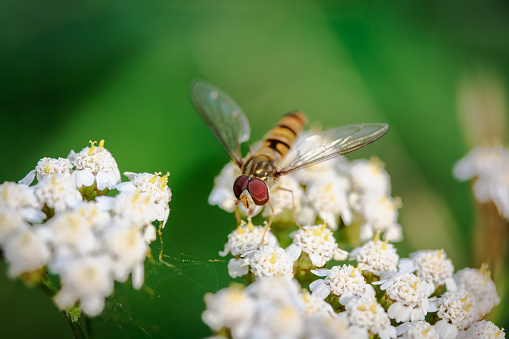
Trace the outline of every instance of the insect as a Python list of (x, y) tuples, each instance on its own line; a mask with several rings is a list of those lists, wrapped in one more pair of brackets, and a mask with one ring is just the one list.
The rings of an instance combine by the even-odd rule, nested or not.
[(196, 108), (217, 139), (224, 148), (233, 162), (237, 164), (242, 173), (235, 181), (233, 187), (234, 194), (237, 199), (236, 205), (243, 204), (251, 215), (256, 205), (264, 205), (269, 203), (269, 194), (270, 190), (280, 177), (300, 169), (325, 161), (361, 148), (382, 137), (389, 130), (389, 125), (382, 123), (376, 123), (349, 125), (322, 131), (303, 131), (307, 119), (301, 111), (293, 111), (282, 117), (276, 125), (265, 136), (260, 147), (245, 158), (241, 154), (240, 145), (249, 139), (250, 131), (248, 120), (237, 103), (228, 95), (213, 85), (199, 78), (191, 84), (191, 98)]

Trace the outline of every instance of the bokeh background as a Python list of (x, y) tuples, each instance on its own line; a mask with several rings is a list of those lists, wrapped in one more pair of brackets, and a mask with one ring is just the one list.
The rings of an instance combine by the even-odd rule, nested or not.
[[(467, 183), (458, 183), (452, 176), (452, 166), (474, 146), (476, 140), (457, 117), (466, 81), (476, 93), (477, 79), (489, 79), (488, 99), (497, 101), (501, 135), (506, 127), (504, 99), (509, 95), (506, 85), (509, 79), (509, 7), (507, 1), (362, 1), (147, 1), (0, 1), (0, 160), (0, 181), (18, 181), (43, 157), (66, 157), (70, 149), (81, 150), (91, 140), (104, 139), (122, 171), (171, 172), (169, 183), (173, 193), (170, 218), (163, 234), (164, 258), (171, 266), (148, 260), (145, 287), (135, 292), (129, 283), (118, 284), (103, 315), (90, 321), (94, 337), (204, 337), (211, 333), (201, 321), (204, 293), (214, 292), (230, 283), (224, 259), (218, 255), (235, 223), (233, 216), (207, 203), (213, 180), (229, 159), (193, 108), (188, 95), (190, 82), (200, 76), (228, 92), (242, 106), (251, 123), (253, 141), (258, 139), (286, 112), (298, 108), (325, 127), (364, 122), (387, 122), (392, 127), (387, 135), (378, 142), (347, 157), (351, 159), (380, 156), (392, 178), (393, 196), (401, 196), (403, 203), (399, 220), (404, 228), (405, 240), (397, 245), (401, 256), (420, 249), (444, 249), (457, 268), (478, 267), (483, 260), (475, 253), (477, 212)], [(71, 337), (62, 315), (38, 289), (25, 287), (21, 282), (6, 278), (6, 265), (0, 264), (0, 326), (2, 337)], [(501, 327), (509, 327), (506, 276), (499, 274), (498, 291), (503, 300), (491, 317)], [(161, 249), (159, 241), (151, 249), (156, 259)]]

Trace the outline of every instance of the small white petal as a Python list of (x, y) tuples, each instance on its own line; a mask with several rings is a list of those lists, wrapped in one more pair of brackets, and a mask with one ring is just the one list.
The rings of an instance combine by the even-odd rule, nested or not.
[(310, 288), (312, 291), (312, 295), (316, 296), (317, 298), (324, 299), (330, 294), (331, 290), (329, 285), (325, 284), (323, 280), (317, 280), (310, 284)]
[(289, 256), (291, 260), (295, 262), (300, 256), (301, 255), (302, 249), (298, 246), (294, 244), (292, 244), (286, 248), (285, 251)]
[(330, 270), (328, 269), (314, 269), (316, 270), (311, 270), (312, 273), (318, 276), (327, 276)]
[(95, 178), (95, 177), (92, 172), (88, 169), (82, 169), (84, 170), (80, 170), (73, 172), (75, 173), (76, 183), (76, 187), (80, 188), (81, 187), (83, 186), (88, 187), (93, 185)]
[(243, 265), (245, 260), (243, 259), (237, 259), (233, 258), (229, 261), (228, 266), (228, 271), (229, 275), (233, 278), (240, 277), (248, 273), (249, 269), (247, 265)]
[(36, 173), (36, 170), (32, 170), (22, 179), (17, 182), (21, 184), (29, 185), (34, 181)]

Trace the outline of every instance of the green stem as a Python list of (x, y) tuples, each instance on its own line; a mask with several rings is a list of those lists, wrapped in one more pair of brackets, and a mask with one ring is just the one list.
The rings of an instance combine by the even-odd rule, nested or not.
[[(91, 337), (90, 332), (90, 326), (86, 323), (88, 322), (88, 318), (82, 314), (80, 306), (74, 304), (70, 309), (61, 311), (65, 318), (73, 334), (73, 337), (78, 339), (87, 339)], [(58, 290), (46, 274), (40, 284), (38, 285), (41, 290), (52, 299), (58, 292)]]

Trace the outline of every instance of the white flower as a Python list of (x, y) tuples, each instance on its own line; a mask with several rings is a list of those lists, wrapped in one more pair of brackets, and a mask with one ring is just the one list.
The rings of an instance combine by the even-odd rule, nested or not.
[(313, 264), (318, 267), (323, 267), (330, 259), (339, 260), (344, 260), (347, 258), (348, 252), (339, 249), (338, 245), (331, 231), (327, 229), (325, 224), (321, 225), (315, 226), (305, 226), (297, 231), (290, 234), (290, 237), (294, 238), (293, 244), (301, 248), (304, 252), (308, 254)]
[(349, 166), (349, 171), (353, 185), (353, 189), (364, 195), (383, 196), (388, 196), (390, 193), (390, 178), (384, 167), (384, 163), (379, 159), (373, 156), (370, 160), (364, 159), (353, 161)]
[[(361, 215), (366, 221), (361, 225), (360, 240), (365, 241), (373, 237), (374, 233), (377, 231), (385, 232), (390, 230), (392, 238), (389, 239), (392, 241), (398, 241), (402, 240), (401, 226), (397, 222), (398, 214), (398, 210), (401, 206), (401, 202), (399, 198), (392, 198), (389, 196), (368, 195), (360, 196), (353, 192), (350, 196), (351, 203), (355, 207), (355, 211)], [(386, 232), (384, 239), (385, 238), (389, 238)], [(356, 199), (358, 200), (356, 202), (352, 201)]]
[(326, 302), (321, 298), (309, 293), (307, 290), (303, 289), (302, 294), (302, 299), (304, 303), (307, 316), (320, 317), (325, 317), (330, 318), (336, 315), (335, 314), (334, 310), (330, 304)]
[(246, 337), (254, 319), (254, 316), (257, 311), (255, 300), (249, 296), (241, 289), (240, 285), (235, 285), (221, 290), (215, 294), (207, 293), (205, 296), (206, 309), (202, 315), (203, 321), (214, 330), (217, 331), (224, 327), (230, 327), (233, 337), (238, 338)]
[(130, 182), (120, 183), (115, 188), (121, 192), (132, 192), (138, 189), (143, 193), (147, 193), (152, 199), (151, 199), (156, 215), (156, 220), (162, 221), (163, 223), (162, 227), (164, 227), (168, 218), (170, 210), (168, 204), (171, 199), (172, 194), (170, 189), (167, 185), (169, 174), (169, 172), (165, 175), (161, 177), (159, 176), (161, 173), (152, 174), (148, 173), (143, 173), (123, 172), (130, 180)]
[(144, 268), (143, 264), (146, 256), (149, 250), (149, 246), (145, 240), (139, 227), (133, 226), (121, 219), (115, 218), (110, 226), (105, 232), (103, 236), (105, 247), (111, 256), (112, 260), (112, 266), (115, 279), (121, 282), (125, 281), (130, 273), (132, 273), (132, 282), (135, 289), (141, 288), (144, 277)]
[(505, 335), (504, 329), (500, 330), (500, 329), (490, 321), (482, 320), (471, 325), (469, 329), (459, 334), (458, 339), (474, 339), (483, 338), (504, 339)]
[(93, 316), (98, 315), (102, 310), (104, 306), (104, 298), (112, 292), (113, 288), (113, 280), (111, 272), (111, 265), (109, 257), (104, 255), (73, 258), (64, 258), (55, 262), (52, 266), (52, 270), (60, 275), (63, 287), (55, 297), (55, 301), (61, 309), (65, 309), (71, 306), (79, 299), (82, 310), (88, 315)]
[(500, 303), (500, 299), (498, 296), (495, 284), (490, 277), (490, 273), (487, 268), (487, 264), (483, 264), (479, 270), (470, 268), (466, 268), (459, 271), (453, 276), (453, 278), (459, 291), (466, 291), (473, 299), (477, 310), (482, 316), (490, 312), (492, 308)]
[(509, 150), (500, 144), (492, 145), (493, 146), (487, 145), (479, 146), (471, 151), (463, 158), (458, 161), (455, 165), (453, 171), (454, 176), (459, 180), (467, 180), (472, 178), (475, 176), (487, 176), (491, 175), (501, 167), (507, 167), (507, 163), (509, 162)]
[(42, 204), (46, 204), (48, 207), (53, 208), (56, 212), (60, 212), (70, 208), (76, 207), (82, 200), (82, 197), (80, 193), (76, 188), (74, 181), (74, 174), (67, 176), (54, 176), (56, 175), (47, 176), (33, 187), (37, 198)]
[(397, 334), (403, 339), (439, 339), (438, 334), (433, 325), (430, 324), (425, 321), (413, 321), (411, 322), (407, 322), (400, 325), (396, 327)]
[(331, 292), (335, 295), (340, 297), (339, 300), (342, 305), (346, 305), (351, 300), (357, 298), (371, 299), (375, 297), (375, 290), (371, 285), (367, 284), (360, 270), (350, 265), (345, 265), (341, 266), (335, 266), (328, 270), (327, 269), (313, 270), (312, 272), (320, 276), (326, 276), (325, 280), (317, 280), (310, 284), (310, 288), (313, 294), (322, 299), (325, 299)]
[(363, 271), (367, 271), (379, 275), (386, 271), (396, 271), (396, 267), (398, 263), (399, 257), (394, 246), (386, 241), (380, 241), (377, 233), (374, 240), (368, 242), (361, 246), (354, 249), (350, 254), (349, 258), (358, 262), (357, 268)]
[(416, 321), (423, 320), (429, 309), (428, 296), (433, 293), (434, 287), (425, 283), (413, 274), (407, 273), (396, 273), (386, 278), (374, 283), (381, 285), (381, 290), (386, 290), (387, 295), (393, 302), (387, 311), (389, 318), (394, 319), (398, 322)]
[(396, 329), (392, 326), (389, 318), (381, 305), (377, 303), (374, 298), (370, 300), (362, 299), (353, 299), (345, 306), (349, 322), (353, 325), (366, 329), (373, 333), (378, 335), (381, 339), (396, 338)]
[(17, 211), (25, 221), (38, 223), (44, 220), (47, 216), (41, 211), (43, 204), (37, 200), (33, 188), (23, 184), (19, 184), (12, 182), (5, 182), (0, 185), (0, 206), (4, 206)]
[(100, 229), (108, 226), (111, 219), (111, 214), (106, 210), (102, 209), (100, 205), (95, 201), (83, 201), (72, 210), (83, 219), (91, 229)]
[(62, 158), (55, 159), (53, 158), (45, 157), (38, 161), (35, 169), (29, 172), (24, 178), (19, 181), (20, 184), (30, 185), (33, 181), (36, 175), (39, 182), (45, 177), (49, 175), (54, 175), (59, 176), (61, 175), (66, 176), (72, 173), (73, 166), (69, 160), (70, 159)]
[(447, 292), (440, 297), (430, 298), (430, 312), (438, 311), (437, 315), (441, 319), (435, 324), (435, 328), (441, 338), (456, 338), (460, 330), (462, 330), (466, 328), (476, 320), (476, 308), (470, 295), (465, 292)]
[(410, 254), (410, 259), (405, 258), (401, 259), (399, 265), (401, 272), (410, 273), (415, 272), (420, 279), (427, 282), (434, 283), (435, 287), (436, 288), (444, 284), (451, 286), (454, 267), (451, 260), (447, 256), (444, 250), (423, 250)]
[(353, 220), (353, 215), (349, 205), (347, 195), (350, 190), (350, 181), (344, 176), (340, 176), (332, 172), (327, 175), (314, 182), (309, 183), (306, 192), (307, 196), (318, 215), (323, 221), (329, 225), (331, 229), (336, 230), (338, 226), (337, 221), (338, 217), (341, 215), (343, 221), (346, 225), (350, 225)]
[(17, 233), (27, 229), (30, 227), (29, 224), (24, 221), (19, 213), (15, 210), (4, 206), (0, 206), (0, 245), (4, 244), (9, 241), (9, 238)]
[(311, 339), (368, 339), (369, 337), (369, 332), (365, 329), (350, 324), (348, 320), (346, 312), (343, 312), (335, 317), (322, 317), (309, 319), (307, 327), (307, 333), (306, 338)]
[(47, 222), (44, 226), (40, 228), (40, 233), (44, 240), (50, 244), (57, 256), (64, 255), (71, 253), (75, 255), (84, 255), (93, 252), (99, 248), (99, 242), (92, 229), (84, 218), (78, 213), (74, 211), (69, 211), (58, 214)]
[(339, 168), (345, 164), (349, 164), (346, 158), (342, 156), (340, 156), (333, 159), (310, 166), (294, 172), (292, 174), (301, 184), (308, 185), (318, 181), (327, 176), (337, 174)]
[(223, 257), (230, 253), (237, 258), (230, 259), (228, 266), (229, 275), (233, 278), (242, 276), (248, 273), (248, 267), (244, 264), (245, 258), (238, 258), (239, 256), (243, 257), (246, 253), (251, 252), (259, 248), (262, 244), (262, 237), (264, 237), (264, 243), (272, 247), (279, 246), (277, 239), (272, 233), (261, 226), (254, 226), (249, 219), (248, 225), (242, 219), (240, 226), (228, 235), (228, 241), (225, 246), (224, 251), (220, 251), (219, 255)]
[(312, 220), (313, 222), (315, 218), (315, 214), (308, 215), (309, 208), (305, 202), (305, 195), (304, 191), (300, 186), (296, 179), (291, 175), (280, 177), (275, 185), (275, 186), (271, 188), (270, 196), (270, 200), (272, 208), (267, 204), (263, 212), (263, 216), (278, 215), (287, 210), (294, 212), (297, 220), (302, 222)]
[(5, 243), (3, 248), (5, 257), (9, 263), (9, 275), (12, 277), (20, 275), (22, 273), (35, 270), (45, 265), (49, 262), (51, 254), (48, 247), (35, 230), (31, 228), (27, 228), (9, 238), (9, 241)]
[[(228, 241), (225, 246), (224, 251), (220, 251), (219, 254), (223, 257), (230, 253), (234, 256), (243, 256), (247, 253), (257, 249), (260, 247), (263, 234), (265, 231), (265, 227), (261, 226), (253, 226), (250, 220), (247, 225), (243, 219), (239, 227), (238, 227), (228, 235)], [(277, 239), (271, 231), (266, 231), (264, 238), (264, 244), (274, 247), (279, 246)]]
[(293, 266), (294, 262), (298, 257), (292, 256), (279, 247), (272, 247), (266, 245), (255, 251), (245, 260), (244, 265), (250, 265), (252, 273), (258, 278), (265, 277), (286, 277), (293, 278)]
[(98, 148), (94, 146), (95, 142), (90, 141), (91, 145), (90, 147), (86, 147), (80, 152), (76, 154), (72, 149), (68, 157), (68, 158), (75, 167), (75, 179), (76, 187), (80, 188), (81, 186), (89, 187), (93, 185), (95, 180), (97, 185), (97, 189), (101, 191), (107, 188), (111, 190), (119, 183), (121, 182), (120, 173), (116, 162), (110, 152), (104, 148), (104, 140), (100, 140)]
[(147, 193), (143, 193), (138, 189), (134, 190), (136, 191), (122, 192), (113, 197), (105, 196), (100, 196), (95, 199), (101, 209), (111, 211), (115, 215), (123, 219), (127, 222), (141, 226), (144, 225), (149, 224), (156, 220), (157, 214), (151, 198)]

